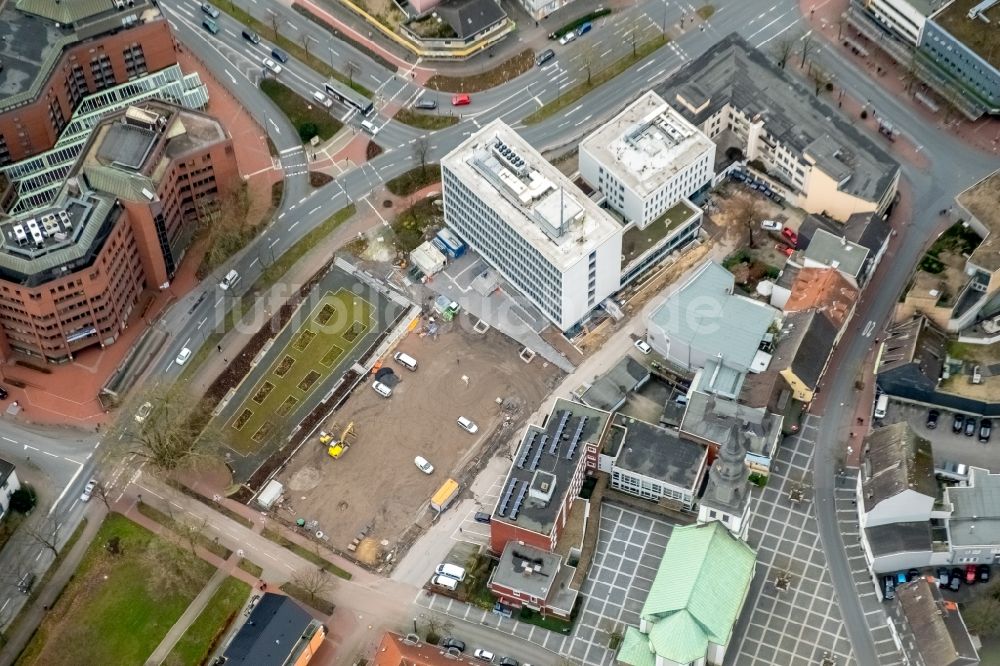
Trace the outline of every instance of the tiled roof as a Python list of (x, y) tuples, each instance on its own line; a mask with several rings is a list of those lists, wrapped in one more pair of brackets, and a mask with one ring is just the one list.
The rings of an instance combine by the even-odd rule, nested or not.
[(931, 443), (918, 435), (905, 421), (875, 430), (865, 438), (862, 460), (862, 491), (865, 511), (870, 511), (881, 502), (910, 489), (925, 496), (936, 497), (937, 493)]
[(838, 270), (831, 268), (804, 268), (799, 271), (791, 288), (791, 294), (784, 308), (786, 312), (795, 312), (814, 308), (824, 313), (839, 330), (843, 325), (858, 295), (858, 289), (850, 284)]

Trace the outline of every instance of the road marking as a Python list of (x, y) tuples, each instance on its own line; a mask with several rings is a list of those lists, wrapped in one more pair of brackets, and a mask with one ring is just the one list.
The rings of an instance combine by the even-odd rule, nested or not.
[(269, 118), (268, 117), (268, 122), (273, 126), (276, 133), (280, 135), (280, 130), (276, 123), (275, 123), (273, 119)]
[(18, 443), (17, 441), (9, 438), (5, 436), (1, 437), (0, 438), (1, 438), (5, 441), (13, 443)]
[(572, 115), (583, 107), (583, 104), (579, 104), (571, 110), (564, 115), (568, 116)]
[(281, 155), (285, 155), (290, 153), (299, 152), (303, 150), (301, 146), (296, 146), (278, 152)]
[(253, 267), (259, 260), (259, 258), (256, 258), (251, 262), (250, 267)]
[(279, 241), (279, 239), (277, 238), (270, 243), (269, 248), (273, 248)]
[(238, 84), (237, 83), (237, 79), (227, 70), (229, 69), (224, 69), (224, 73), (229, 77), (234, 85)]
[(650, 60), (650, 61), (640, 67), (636, 70), (638, 72), (652, 65), (657, 61), (653, 60)]
[(207, 319), (207, 317), (204, 317), (198, 324), (197, 329), (199, 329), (200, 330), (202, 326), (206, 323)]
[[(215, 306), (218, 307), (224, 300), (224, 298), (220, 296), (215, 303)], [(185, 342), (185, 346), (186, 348), (186, 344)]]
[(318, 206), (309, 211), (308, 215), (312, 215), (314, 214), (321, 209), (321, 206)]
[(875, 322), (872, 320), (867, 323), (862, 333), (863, 337), (870, 337), (873, 332), (875, 328)]
[(297, 221), (290, 225), (289, 230), (291, 230), (295, 228), (299, 222), (300, 221)]

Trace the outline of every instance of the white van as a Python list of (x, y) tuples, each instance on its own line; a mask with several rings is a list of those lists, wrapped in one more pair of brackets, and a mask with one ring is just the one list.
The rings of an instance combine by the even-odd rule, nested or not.
[(386, 398), (390, 397), (392, 393), (392, 389), (388, 386), (376, 380), (372, 383), (372, 388), (380, 395)]
[(466, 574), (465, 569), (454, 564), (442, 563), (437, 566), (435, 573), (439, 576), (445, 576), (460, 582), (464, 579)]
[(361, 129), (373, 136), (377, 134), (378, 128), (369, 120), (366, 119), (361, 122)]
[(218, 286), (223, 290), (227, 290), (238, 283), (240, 280), (240, 274), (235, 270), (230, 270), (224, 277)]
[(393, 357), (396, 361), (411, 371), (415, 371), (417, 368), (417, 361), (412, 357), (402, 352), (396, 352)]
[(456, 590), (459, 582), (456, 579), (445, 576), (437, 575), (431, 581), (433, 585), (452, 591)]
[(888, 394), (881, 394), (877, 401), (874, 412), (874, 418), (878, 419), (882, 419), (886, 417), (889, 398)]

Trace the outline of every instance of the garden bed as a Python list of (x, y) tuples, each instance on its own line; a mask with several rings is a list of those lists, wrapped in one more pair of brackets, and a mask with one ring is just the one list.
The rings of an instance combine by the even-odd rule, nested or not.
[(390, 180), (386, 181), (385, 186), (393, 195), (400, 197), (410, 195), (430, 185), (441, 182), (441, 172), (439, 164), (428, 164), (423, 167), (417, 166)]
[(492, 68), (479, 74), (464, 76), (452, 76), (437, 74), (431, 77), (426, 84), (426, 88), (439, 91), (473, 93), (489, 90), (509, 81), (532, 69), (535, 65), (535, 52), (529, 48), (522, 51)]

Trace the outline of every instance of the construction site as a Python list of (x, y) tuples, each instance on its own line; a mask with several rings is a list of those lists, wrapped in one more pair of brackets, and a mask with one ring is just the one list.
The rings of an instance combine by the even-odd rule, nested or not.
[[(431, 499), (449, 478), (457, 480), (460, 494), (481, 459), (514, 444), (521, 426), (563, 376), (560, 370), (538, 358), (526, 364), (519, 345), (500, 333), (480, 327), (442, 302), (430, 318), (425, 318), (383, 359), (290, 461), (276, 479), (285, 487), (282, 502), (274, 507), (283, 519), (303, 522), (333, 548), (371, 567), (392, 563), (436, 516)], [(477, 425), (475, 433), (458, 425), (461, 416)], [(418, 456), (434, 467), (430, 474), (414, 461)], [(375, 382), (389, 389), (388, 397), (373, 386)]]

